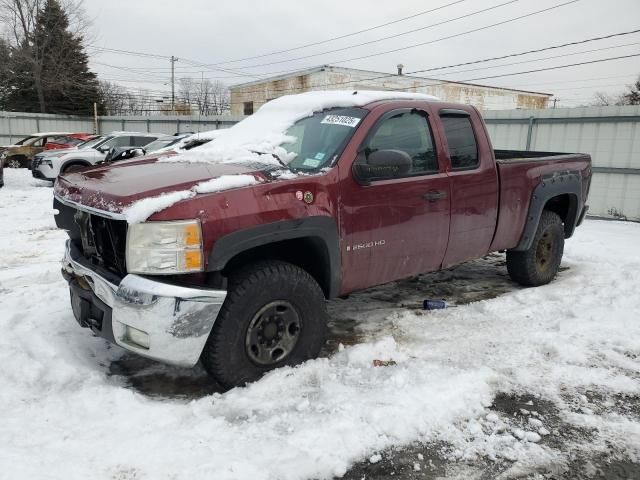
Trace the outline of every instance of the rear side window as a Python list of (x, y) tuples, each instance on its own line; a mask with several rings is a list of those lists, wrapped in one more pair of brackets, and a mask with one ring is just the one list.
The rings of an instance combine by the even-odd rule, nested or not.
[(469, 116), (463, 116), (443, 115), (441, 118), (449, 150), (450, 157), (453, 169), (465, 169), (477, 167), (479, 163), (476, 139)]

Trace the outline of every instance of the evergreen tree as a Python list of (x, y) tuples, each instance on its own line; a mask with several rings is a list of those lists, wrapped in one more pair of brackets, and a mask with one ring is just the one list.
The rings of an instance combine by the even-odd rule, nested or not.
[(57, 0), (47, 0), (37, 14), (33, 31), (14, 52), (12, 56), (14, 85), (7, 102), (8, 106), (14, 110), (47, 113), (55, 113), (88, 115), (92, 113), (94, 102), (99, 102), (98, 82), (95, 74), (89, 70), (87, 56), (82, 45), (83, 38), (72, 33), (69, 29), (68, 15)]
[(621, 98), (622, 98), (622, 104), (627, 105), (640, 105), (640, 78), (639, 76), (634, 84), (628, 87), (628, 92), (624, 93)]
[(0, 37), (0, 110), (6, 109), (6, 102), (10, 89), (11, 67), (10, 69), (11, 61), (10, 48), (6, 41)]

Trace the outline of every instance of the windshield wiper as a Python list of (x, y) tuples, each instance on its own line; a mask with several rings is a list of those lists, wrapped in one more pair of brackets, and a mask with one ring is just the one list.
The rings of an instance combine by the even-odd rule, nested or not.
[(295, 170), (283, 161), (276, 153), (270, 152), (263, 152), (255, 150), (250, 151), (259, 155), (272, 155), (284, 168), (293, 172), (297, 171)]

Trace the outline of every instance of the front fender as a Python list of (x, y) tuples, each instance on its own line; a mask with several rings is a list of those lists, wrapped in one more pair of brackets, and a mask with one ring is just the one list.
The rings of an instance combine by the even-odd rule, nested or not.
[(330, 289), (329, 296), (332, 298), (338, 295), (340, 289), (341, 267), (338, 228), (334, 218), (327, 216), (312, 216), (302, 218), (275, 222), (239, 230), (223, 236), (215, 242), (208, 259), (207, 271), (222, 271), (230, 260), (237, 255), (254, 248), (286, 240), (305, 238), (317, 238), (321, 240), (326, 248), (331, 271), (329, 273)]

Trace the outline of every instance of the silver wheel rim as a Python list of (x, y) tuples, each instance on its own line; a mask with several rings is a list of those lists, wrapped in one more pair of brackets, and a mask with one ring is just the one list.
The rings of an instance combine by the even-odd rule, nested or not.
[(278, 300), (269, 303), (264, 306), (255, 314), (248, 327), (245, 339), (245, 346), (248, 357), (257, 364), (267, 366), (273, 365), (280, 362), (289, 356), (297, 344), (299, 339), (302, 326), (301, 318), (298, 312), (291, 303), (283, 300)]

